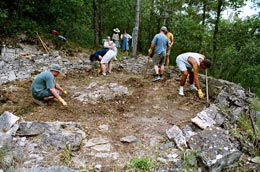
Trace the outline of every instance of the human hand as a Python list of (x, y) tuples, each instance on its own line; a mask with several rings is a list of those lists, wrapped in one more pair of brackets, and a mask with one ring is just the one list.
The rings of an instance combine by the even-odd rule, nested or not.
[(150, 56), (151, 55), (153, 50), (150, 48), (148, 51), (148, 55)]
[(63, 92), (66, 96), (68, 93), (68, 92), (64, 90)]
[(198, 94), (199, 98), (203, 99), (204, 98), (204, 94), (200, 88), (198, 91)]
[(64, 100), (64, 98), (63, 100), (60, 96), (58, 99), (62, 104), (63, 106), (67, 106), (67, 104)]

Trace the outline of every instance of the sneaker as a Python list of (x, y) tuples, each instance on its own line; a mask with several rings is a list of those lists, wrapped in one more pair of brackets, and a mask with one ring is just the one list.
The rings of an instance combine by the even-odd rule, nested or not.
[(184, 96), (184, 94), (183, 90), (179, 90), (179, 95)]
[(107, 71), (106, 73), (107, 75), (111, 74), (111, 71)]
[(159, 80), (160, 80), (160, 76), (158, 75), (156, 75), (152, 81), (155, 82)]
[(190, 85), (190, 90), (195, 91), (197, 91), (197, 89), (195, 85), (193, 84)]
[(101, 75), (105, 77), (106, 75), (106, 73), (101, 73), (103, 74)]
[(35, 99), (34, 98), (33, 102), (38, 105), (41, 106), (46, 106), (48, 104), (46, 103), (45, 103), (39, 100)]
[(162, 74), (158, 75), (160, 76), (160, 80), (163, 80), (164, 78)]

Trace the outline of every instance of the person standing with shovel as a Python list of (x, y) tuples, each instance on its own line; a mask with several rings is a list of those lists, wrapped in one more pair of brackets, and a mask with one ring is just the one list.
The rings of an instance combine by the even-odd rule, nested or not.
[[(189, 74), (189, 78), (190, 88), (192, 90), (198, 91), (198, 94), (199, 98), (203, 99), (205, 95), (204, 94), (201, 89), (199, 80), (198, 76), (199, 72), (199, 67), (200, 67), (205, 70), (211, 67), (211, 63), (208, 59), (207, 60), (203, 54), (201, 54), (193, 52), (188, 52), (186, 53), (185, 53), (178, 55), (176, 59), (176, 63), (178, 67), (181, 71), (182, 73), (180, 82), (179, 95), (184, 96), (184, 86), (187, 78)], [(195, 86), (194, 84), (195, 82)]]

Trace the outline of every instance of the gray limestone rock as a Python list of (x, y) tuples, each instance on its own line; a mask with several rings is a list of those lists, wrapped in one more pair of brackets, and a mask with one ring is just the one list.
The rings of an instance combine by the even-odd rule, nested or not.
[(230, 137), (225, 130), (218, 128), (210, 128), (202, 131), (196, 135), (192, 136), (188, 142), (189, 147), (193, 150), (196, 150), (197, 152), (198, 157), (202, 160), (202, 162), (207, 168), (209, 172), (219, 172), (223, 169), (222, 168), (230, 165), (237, 161), (241, 155), (241, 152), (236, 148), (234, 144), (231, 143), (229, 137)]
[(171, 128), (166, 130), (166, 133), (169, 139), (175, 142), (177, 146), (180, 150), (184, 150), (182, 149), (187, 148), (186, 139), (184, 136), (184, 135), (182, 131), (178, 126), (175, 125)]

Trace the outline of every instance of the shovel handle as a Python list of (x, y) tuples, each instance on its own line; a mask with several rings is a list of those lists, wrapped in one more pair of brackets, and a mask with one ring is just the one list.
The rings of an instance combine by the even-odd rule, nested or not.
[(208, 81), (207, 72), (207, 68), (206, 71), (206, 93), (207, 103), (209, 103), (209, 99), (208, 90)]

